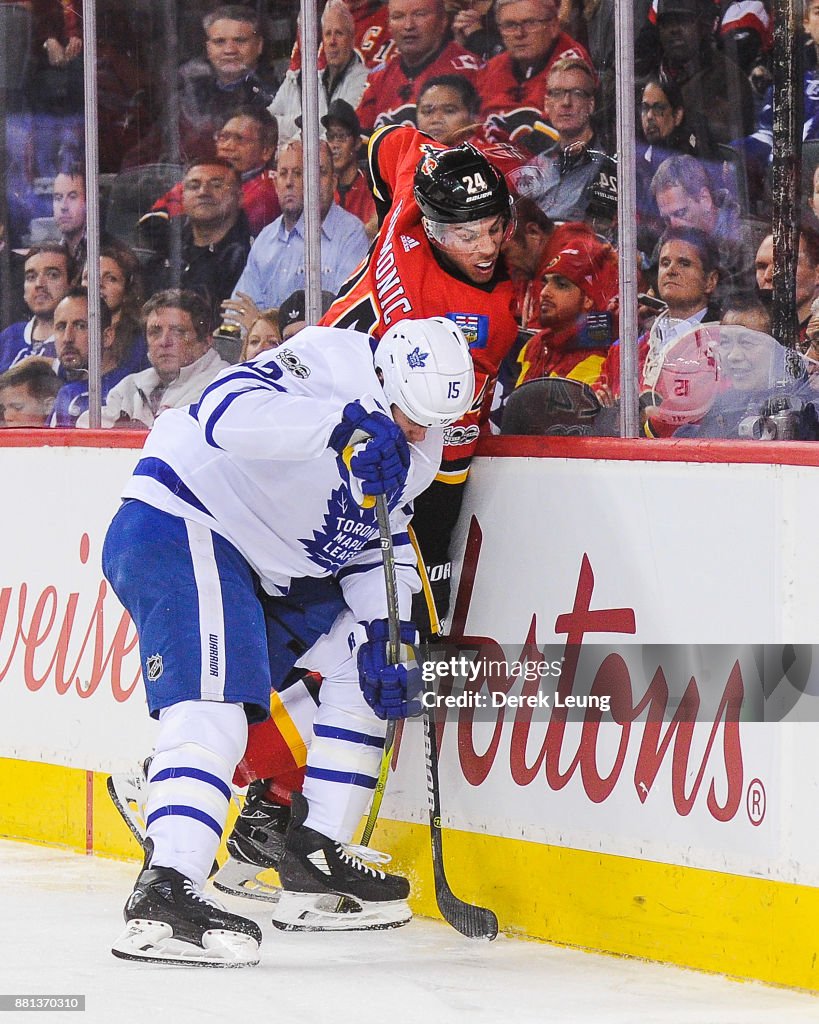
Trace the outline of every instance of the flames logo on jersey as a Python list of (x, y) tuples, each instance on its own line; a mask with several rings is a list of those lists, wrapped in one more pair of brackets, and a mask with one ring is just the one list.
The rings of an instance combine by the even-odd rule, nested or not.
[(542, 121), (543, 113), (533, 107), (520, 107), (515, 109), (489, 115), (486, 120), (484, 128), (484, 133), (489, 140), (496, 143), (512, 141), (522, 141), (534, 131), (536, 122)]
[(424, 368), (429, 352), (420, 352), (420, 346), (416, 346), (416, 348), (408, 354), (407, 359), (408, 364), (411, 369), (419, 369)]

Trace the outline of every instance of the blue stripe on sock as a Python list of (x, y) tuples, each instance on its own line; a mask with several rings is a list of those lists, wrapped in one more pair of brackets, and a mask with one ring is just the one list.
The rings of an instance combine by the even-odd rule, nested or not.
[(174, 778), (192, 778), (209, 784), (217, 789), (229, 801), (231, 797), (231, 789), (223, 780), (216, 776), (203, 770), (190, 767), (169, 767), (160, 771), (149, 779), (151, 783), (163, 781)]
[(341, 728), (315, 724), (314, 727), (314, 735), (356, 743), (383, 749), (384, 745), (384, 739), (380, 737), (375, 736)]
[(375, 789), (378, 779), (356, 773), (344, 772), (318, 768), (308, 767), (306, 773), (307, 777), (359, 786), (363, 788), (371, 789)]
[(209, 815), (197, 808), (185, 805), (167, 805), (157, 809), (149, 815), (146, 821), (146, 828), (150, 828), (151, 824), (159, 818), (174, 815), (189, 817), (199, 821), (212, 829), (221, 840), (222, 829), (218, 822)]

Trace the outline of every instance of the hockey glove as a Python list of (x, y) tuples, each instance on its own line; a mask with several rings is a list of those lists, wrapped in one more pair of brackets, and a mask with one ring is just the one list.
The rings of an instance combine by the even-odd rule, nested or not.
[(389, 663), (389, 624), (385, 618), (358, 625), (366, 630), (366, 640), (358, 648), (357, 660), (360, 686), (365, 700), (379, 719), (400, 719), (419, 714), (422, 706), (417, 699), (423, 688), (421, 674), (412, 645), (418, 645), (418, 633), (413, 623), (404, 621), (400, 622), (400, 662), (394, 665)]
[(376, 495), (402, 489), (405, 484), (410, 464), (410, 450), (403, 432), (389, 417), (378, 411), (368, 412), (357, 401), (344, 407), (342, 420), (330, 435), (329, 446), (343, 457), (351, 443), (355, 444), (354, 434), (367, 435), (368, 439), (362, 436), (363, 449), (359, 449), (349, 460), (349, 468), (352, 475), (359, 481), (364, 495)]

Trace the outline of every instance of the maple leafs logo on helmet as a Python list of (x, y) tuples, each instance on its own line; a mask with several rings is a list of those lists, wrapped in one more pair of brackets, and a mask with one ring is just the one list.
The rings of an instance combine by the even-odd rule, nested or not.
[(423, 368), (429, 355), (429, 352), (422, 353), (420, 350), (420, 346), (416, 346), (416, 348), (407, 355), (407, 359), (408, 365), (412, 368)]
[(443, 427), (454, 423), (471, 408), (475, 389), (475, 375), (468, 344), (457, 324), (444, 317), (399, 321), (382, 336), (374, 355), (374, 367), (379, 372), (385, 397), (412, 421), (424, 427)]

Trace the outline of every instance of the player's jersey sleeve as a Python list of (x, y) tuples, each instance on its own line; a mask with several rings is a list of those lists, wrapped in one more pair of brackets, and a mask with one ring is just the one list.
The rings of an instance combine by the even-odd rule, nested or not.
[[(331, 366), (320, 346), (311, 342), (276, 347), (264, 358), (234, 366), (222, 372), (205, 390), (198, 404), (190, 408), (208, 445), (243, 458), (296, 461), (318, 458), (327, 448), (330, 435), (341, 419), (343, 409), (351, 392), (350, 382), (341, 374), (338, 365)], [(368, 341), (362, 336), (350, 336), (345, 342), (351, 349), (349, 372), (360, 363), (356, 347), (366, 349), (365, 357), (371, 366)], [(360, 400), (370, 410), (378, 408), (374, 399), (365, 395)]]
[(440, 148), (437, 143), (416, 129), (405, 125), (386, 125), (373, 133), (368, 146), (368, 160), (374, 196), (381, 225), (394, 198), (399, 175), (405, 176), (410, 165), (413, 171), (421, 155), (420, 145), (427, 143)]

